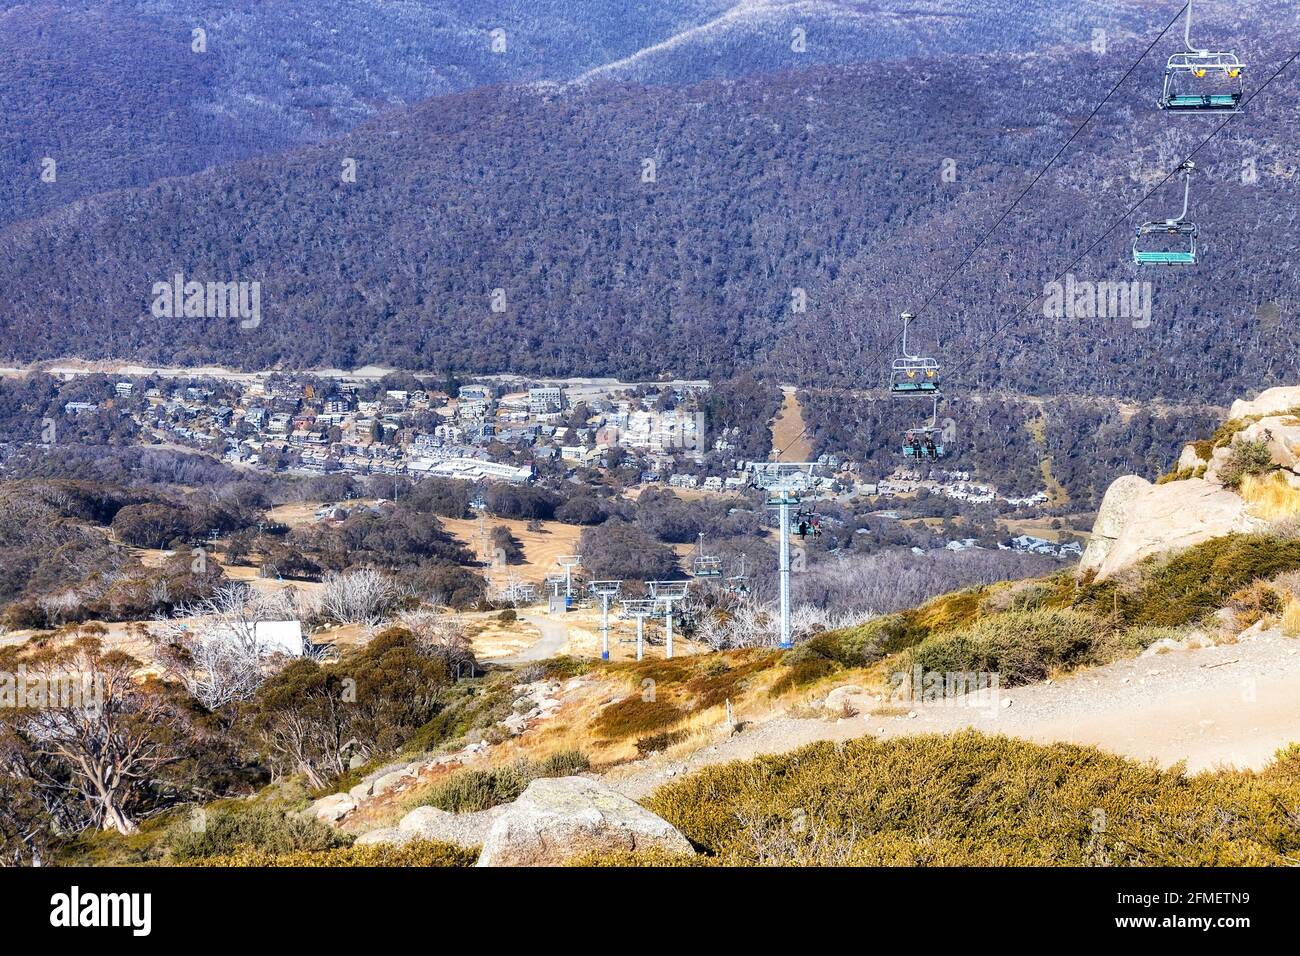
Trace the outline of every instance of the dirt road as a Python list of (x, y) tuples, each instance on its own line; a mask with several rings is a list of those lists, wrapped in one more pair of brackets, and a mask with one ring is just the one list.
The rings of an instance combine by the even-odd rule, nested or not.
[(496, 659), (493, 663), (512, 664), (529, 663), (554, 657), (564, 653), (569, 641), (569, 631), (563, 619), (552, 618), (542, 614), (523, 614), (520, 619), (538, 628), (541, 632), (541, 638), (529, 647), (506, 657)]
[(1061, 741), (1093, 745), (1110, 752), (1167, 766), (1183, 760), (1191, 773), (1221, 766), (1257, 768), (1267, 764), (1276, 750), (1300, 739), (1300, 640), (1266, 632), (1235, 644), (1150, 655), (1085, 671), (1054, 682), (1002, 690), (979, 706), (912, 703), (890, 709), (899, 713), (841, 718), (774, 718), (719, 741), (679, 762), (652, 758), (619, 769), (607, 782), (637, 799), (666, 781), (709, 764), (787, 751), (820, 740), (846, 740), (872, 733), (883, 738), (972, 728), (1046, 743)]

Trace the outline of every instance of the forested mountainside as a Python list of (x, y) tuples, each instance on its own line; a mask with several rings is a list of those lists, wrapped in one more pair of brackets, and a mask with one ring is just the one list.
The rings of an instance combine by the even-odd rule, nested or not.
[[(940, 419), (949, 423), (944, 467), (970, 471), (975, 476), (992, 481), (1007, 495), (1030, 495), (1045, 488), (1058, 497), (1062, 491), (1075, 508), (1096, 507), (1115, 474), (1158, 474), (1170, 471), (1183, 445), (1211, 431), (1224, 416), (1224, 408), (1201, 404), (1139, 407), (1108, 398), (1065, 396), (1043, 400), (1012, 396), (958, 394), (941, 406)], [(828, 453), (862, 462), (866, 474), (886, 474), (897, 460), (901, 433), (919, 423), (914, 404), (830, 389), (800, 390), (799, 399), (813, 455)]]
[[(133, 186), (340, 135), (386, 109), (484, 85), (624, 79), (650, 84), (680, 84), (839, 63), (970, 52), (1083, 47), (1103, 30), (1111, 43), (1151, 33), (1163, 25), (1164, 11), (1134, 0), (1080, 0), (1064, 10), (1055, 0), (653, 0), (276, 0), (0, 0), (0, 207), (0, 225), (35, 216), (89, 194)], [(1251, 34), (1255, 24), (1287, 9), (1285, 0), (1218, 1), (1202, 5), (1224, 35)], [(57, 162), (57, 182), (42, 181), (42, 159)], [(195, 30), (202, 30), (202, 52), (195, 52)]]
[[(546, 373), (718, 376), (752, 365), (808, 385), (875, 386), (900, 310), (916, 307), (1072, 129), (1133, 50), (1080, 56), (1067, 71), (1052, 57), (912, 61), (887, 71), (852, 66), (674, 89), (600, 84), (580, 93), (491, 88), (428, 101), (330, 143), (100, 197), (7, 230), (0, 239), (0, 310), (6, 358), (25, 360), (76, 354), (176, 362), (353, 367), (362, 364)], [(1172, 122), (1151, 105), (1160, 67), (1148, 62), (923, 316), (921, 346), (943, 354), (961, 385), (1046, 394), (1084, 392), (1209, 401), (1294, 378), (1299, 333), (1292, 321), (1298, 264), (1284, 256), (1295, 230), (1297, 117), (1279, 84), (1199, 153), (1192, 214), (1201, 226), (1205, 261), (1193, 271), (1138, 274), (1129, 263), (1127, 222), (1073, 270), (1082, 280), (1153, 280), (1151, 326), (1122, 319), (1045, 319), (1030, 313), (990, 335), (1204, 136), (1196, 121)], [(262, 321), (247, 331), (234, 319), (157, 319), (150, 314), (153, 284), (179, 273), (198, 281), (260, 281)], [(1132, 218), (1173, 215), (1179, 198), (1173, 183)], [(357, 159), (357, 182), (340, 180), (342, 158)], [(806, 290), (807, 312), (791, 311), (794, 288)], [(1243, 183), (1244, 158), (1258, 171), (1257, 182)], [(956, 182), (941, 177), (947, 158), (955, 161)]]

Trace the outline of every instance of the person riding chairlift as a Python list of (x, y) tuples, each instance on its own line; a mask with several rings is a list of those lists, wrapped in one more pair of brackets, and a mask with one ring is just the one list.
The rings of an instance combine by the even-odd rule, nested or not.
[(925, 438), (925, 447), (927, 455), (932, 459), (937, 459), (938, 455), (934, 437), (932, 433), (927, 432)]

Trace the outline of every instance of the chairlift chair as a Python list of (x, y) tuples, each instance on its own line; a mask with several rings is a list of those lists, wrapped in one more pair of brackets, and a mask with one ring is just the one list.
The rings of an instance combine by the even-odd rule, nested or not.
[(1186, 161), (1179, 167), (1184, 179), (1184, 197), (1182, 211), (1179, 216), (1161, 221), (1146, 222), (1136, 228), (1132, 246), (1133, 260), (1136, 265), (1194, 265), (1198, 262), (1197, 226), (1187, 220), (1189, 205), (1191, 175), (1194, 170), (1194, 163)]
[(908, 328), (914, 316), (909, 313), (902, 313), (903, 331), (900, 357), (892, 360), (890, 376), (890, 394), (905, 396), (938, 394), (940, 387), (940, 367), (937, 360), (930, 357), (914, 355), (908, 351)]
[(809, 533), (816, 537), (822, 533), (821, 522), (821, 515), (813, 510), (799, 507), (794, 514), (795, 531), (803, 541)]
[(928, 425), (910, 429), (905, 433), (903, 447), (903, 455), (908, 458), (916, 460), (936, 460), (945, 456), (945, 452), (939, 429), (933, 426)]
[(902, 452), (904, 457), (915, 460), (936, 460), (945, 456), (942, 434), (942, 429), (938, 426), (937, 413), (939, 396), (935, 395), (932, 400), (932, 413), (928, 423), (910, 428), (904, 433)]
[(700, 532), (696, 551), (692, 559), (692, 575), (697, 578), (720, 578), (722, 574), (722, 561), (719, 556), (706, 554), (704, 546), (704, 533)]
[(1245, 67), (1234, 53), (1197, 49), (1190, 39), (1192, 4), (1190, 0), (1187, 5), (1184, 35), (1186, 50), (1171, 55), (1167, 61), (1159, 107), (1172, 113), (1229, 114), (1240, 112), (1244, 91), (1243, 75)]
[(738, 596), (748, 594), (750, 590), (747, 581), (747, 576), (745, 568), (745, 556), (743, 552), (739, 556), (739, 569), (736, 574), (729, 576), (726, 580), (725, 590), (728, 592)]

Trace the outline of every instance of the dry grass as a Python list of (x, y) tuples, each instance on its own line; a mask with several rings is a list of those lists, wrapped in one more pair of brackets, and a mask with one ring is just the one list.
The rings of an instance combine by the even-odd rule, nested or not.
[(499, 620), (499, 611), (487, 612), (470, 612), (458, 616), (458, 620), (462, 623), (471, 642), (476, 656), (480, 659), (488, 661), (519, 652), (537, 642), (542, 636), (540, 630), (534, 625), (519, 618), (512, 622)]
[(1240, 494), (1247, 504), (1251, 514), (1269, 521), (1278, 521), (1300, 516), (1300, 488), (1294, 488), (1279, 472), (1261, 476), (1247, 475), (1241, 479)]
[(1281, 627), (1284, 635), (1288, 637), (1300, 637), (1300, 600), (1293, 599), (1288, 601), (1284, 607), (1281, 617)]
[(811, 439), (805, 436), (805, 423), (796, 391), (793, 387), (782, 387), (783, 403), (773, 422), (772, 428), (774, 453), (786, 461), (808, 461), (812, 452)]
[[(525, 582), (541, 583), (547, 574), (559, 571), (556, 561), (558, 556), (576, 553), (582, 527), (554, 522), (543, 522), (541, 531), (529, 531), (527, 521), (490, 518), (487, 524), (488, 530), (496, 526), (505, 526), (520, 543), (524, 556), (524, 563), (509, 566), (509, 572)], [(482, 550), (482, 540), (478, 519), (455, 519), (443, 517), (439, 519), (448, 533), (464, 544), (471, 554), (479, 555)]]

